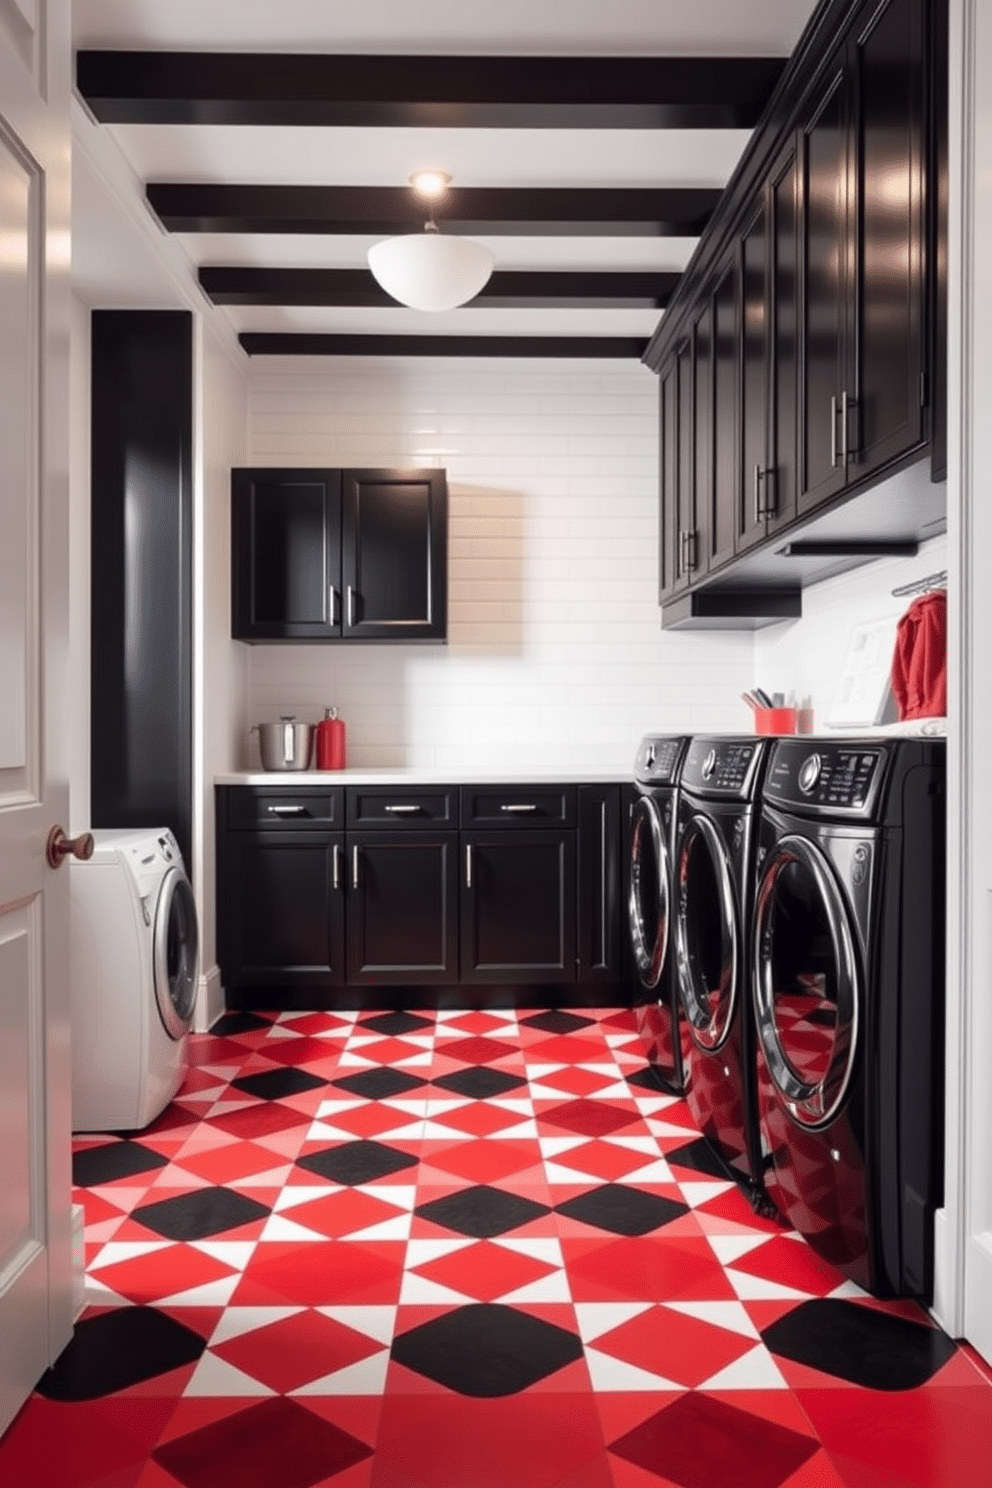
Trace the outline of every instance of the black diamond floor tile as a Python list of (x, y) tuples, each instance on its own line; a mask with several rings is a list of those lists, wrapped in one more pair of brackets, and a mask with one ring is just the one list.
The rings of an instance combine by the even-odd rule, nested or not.
[(733, 1181), (734, 1176), (705, 1138), (701, 1137), (675, 1150), (667, 1152), (664, 1157), (670, 1166), (685, 1168), (719, 1179)]
[(956, 1344), (941, 1330), (838, 1297), (805, 1301), (764, 1330), (761, 1336), (772, 1353), (871, 1390), (900, 1391), (915, 1389), (926, 1383), (956, 1352)]
[(424, 1086), (427, 1082), (420, 1078), (396, 1069), (383, 1067), (361, 1071), (332, 1081), (333, 1085), (361, 1098), (373, 1100), (390, 1098)]
[(73, 1337), (36, 1388), (40, 1394), (53, 1401), (76, 1402), (98, 1399), (157, 1377), (198, 1360), (206, 1347), (206, 1340), (190, 1328), (152, 1307), (123, 1307), (78, 1321)]
[(186, 1242), (201, 1240), (239, 1227), (268, 1216), (271, 1209), (246, 1196), (222, 1187), (211, 1187), (140, 1206), (132, 1211), (132, 1218), (148, 1228), (170, 1240)]
[(502, 1304), (474, 1304), (452, 1310), (393, 1339), (391, 1357), (402, 1365), (460, 1394), (476, 1397), (503, 1397), (523, 1390), (584, 1356), (581, 1340), (576, 1335), (556, 1325)]
[(639, 1089), (644, 1089), (654, 1094), (677, 1095), (681, 1093), (675, 1085), (674, 1080), (662, 1074), (656, 1065), (650, 1064), (625, 1077), (628, 1084)]
[(527, 1085), (527, 1079), (486, 1065), (466, 1068), (435, 1078), (431, 1084), (466, 1098), (484, 1100), (506, 1094), (510, 1091)]
[(428, 1030), (434, 1027), (433, 1021), (406, 1011), (388, 1011), (363, 1019), (357, 1024), (356, 1031), (370, 1030), (389, 1037), (400, 1037), (405, 1034)]
[(329, 1082), (307, 1071), (291, 1067), (287, 1067), (262, 1072), (234, 1079), (231, 1083), (232, 1088), (264, 1100), (276, 1100), (304, 1093), (329, 1084)]
[(465, 1189), (418, 1206), (414, 1211), (418, 1216), (456, 1232), (478, 1238), (489, 1238), (506, 1233), (550, 1212), (547, 1206), (496, 1188), (481, 1185)]
[(303, 1155), (297, 1159), (297, 1166), (342, 1185), (357, 1185), (371, 1182), (384, 1176), (417, 1166), (418, 1159), (409, 1154), (373, 1140), (357, 1140)]
[(234, 1036), (270, 1027), (270, 1020), (249, 1012), (233, 1011), (223, 1015), (210, 1029), (210, 1035), (216, 1037)]
[(551, 1034), (565, 1034), (593, 1024), (593, 1020), (565, 1011), (556, 1009), (543, 1012), (520, 1020), (522, 1025), (535, 1028)]
[(157, 1447), (152, 1458), (186, 1488), (297, 1488), (312, 1488), (374, 1454), (370, 1446), (292, 1400), (278, 1396), (227, 1416)]
[(818, 1440), (708, 1396), (690, 1391), (610, 1445), (610, 1452), (683, 1488), (780, 1488), (819, 1448)]
[(630, 1237), (643, 1235), (660, 1228), (690, 1211), (687, 1205), (622, 1184), (606, 1184), (556, 1205), (556, 1211), (580, 1222), (608, 1231)]
[(166, 1166), (167, 1158), (135, 1141), (123, 1140), (81, 1150), (72, 1155), (72, 1181), (76, 1186), (89, 1187), (107, 1183)]

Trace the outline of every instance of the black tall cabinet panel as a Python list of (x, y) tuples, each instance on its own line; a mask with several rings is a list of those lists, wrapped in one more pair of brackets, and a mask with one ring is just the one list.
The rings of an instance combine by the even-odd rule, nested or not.
[(96, 827), (170, 827), (189, 867), (191, 863), (192, 768), (192, 596), (191, 577), (192, 315), (183, 311), (94, 311), (91, 332), (91, 822)]
[(678, 571), (677, 480), (677, 418), (676, 395), (677, 383), (675, 363), (671, 361), (659, 377), (660, 498), (659, 509), (659, 602), (664, 602), (675, 590), (679, 575)]
[(738, 476), (738, 428), (737, 405), (739, 378), (738, 362), (740, 329), (740, 273), (735, 254), (730, 254), (718, 274), (711, 298), (713, 378), (712, 382), (711, 445), (712, 474), (708, 521), (708, 567), (712, 569), (733, 557), (735, 549), (735, 517)]
[(770, 254), (767, 203), (764, 193), (742, 234), (740, 246), (742, 293), (741, 378), (741, 470), (737, 528), (737, 548), (742, 551), (764, 537), (765, 525), (760, 514), (767, 455), (768, 376), (770, 352), (770, 328), (767, 304)]

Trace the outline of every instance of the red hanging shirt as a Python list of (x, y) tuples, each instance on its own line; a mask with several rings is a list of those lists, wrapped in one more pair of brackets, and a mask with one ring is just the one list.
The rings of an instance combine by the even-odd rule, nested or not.
[(933, 590), (915, 599), (898, 623), (891, 675), (892, 690), (898, 707), (900, 721), (947, 715), (947, 625), (946, 590)]

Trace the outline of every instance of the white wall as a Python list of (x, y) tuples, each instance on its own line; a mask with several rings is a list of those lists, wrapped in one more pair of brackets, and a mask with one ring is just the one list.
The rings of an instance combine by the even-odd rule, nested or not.
[(948, 547), (946, 535), (925, 542), (916, 557), (878, 559), (863, 567), (804, 590), (802, 620), (782, 623), (755, 633), (754, 681), (767, 692), (778, 691), (811, 697), (814, 731), (827, 732), (831, 710), (836, 698), (850, 638), (856, 627), (887, 618), (895, 622), (911, 602), (911, 598), (894, 596), (891, 590), (946, 569)]
[(194, 622), (193, 859), (192, 868), (199, 913), (201, 977), (196, 1026), (204, 1030), (223, 1012), (223, 993), (216, 964), (216, 929), (214, 776), (228, 768), (246, 731), (246, 651), (230, 637), (230, 467), (245, 461), (247, 380), (245, 360), (239, 349), (214, 334), (209, 324), (197, 317), (195, 347), (194, 480)]
[[(251, 368), (249, 462), (260, 466), (444, 466), (450, 497), (449, 642), (446, 646), (255, 646), (248, 649), (250, 719), (261, 723), (287, 713), (318, 720), (326, 704), (337, 704), (348, 726), (350, 764), (512, 772), (629, 772), (638, 739), (648, 730), (725, 730), (741, 726), (739, 695), (753, 677), (750, 634), (663, 634), (657, 604), (657, 381), (640, 364), (408, 359), (261, 359)], [(256, 763), (246, 741), (236, 767)]]

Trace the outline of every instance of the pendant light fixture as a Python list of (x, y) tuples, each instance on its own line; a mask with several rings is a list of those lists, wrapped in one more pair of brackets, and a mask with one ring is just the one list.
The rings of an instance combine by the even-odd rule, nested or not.
[(444, 195), (451, 177), (438, 169), (414, 173), (409, 179), (412, 188), (431, 202), (430, 215), (422, 233), (406, 234), (381, 241), (368, 250), (369, 267), (375, 279), (392, 298), (409, 307), (425, 311), (444, 311), (462, 305), (476, 296), (488, 281), (495, 262), (493, 254), (481, 244), (471, 239), (441, 234), (434, 220), (433, 201)]

